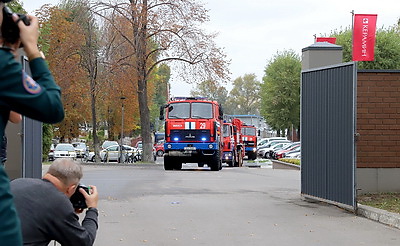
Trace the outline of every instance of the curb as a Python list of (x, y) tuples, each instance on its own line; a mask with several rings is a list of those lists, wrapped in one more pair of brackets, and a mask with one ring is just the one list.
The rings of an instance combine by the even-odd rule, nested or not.
[(380, 223), (388, 225), (395, 228), (400, 229), (400, 214), (396, 213), (388, 212), (388, 211), (360, 204), (358, 204), (357, 215), (362, 216)]
[(297, 170), (301, 170), (301, 166), (285, 162), (284, 162), (277, 160), (272, 160), (272, 168), (275, 169), (288, 169)]

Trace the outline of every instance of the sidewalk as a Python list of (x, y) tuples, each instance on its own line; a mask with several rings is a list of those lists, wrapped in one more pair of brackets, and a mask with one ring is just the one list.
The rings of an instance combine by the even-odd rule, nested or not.
[(360, 204), (358, 204), (358, 208), (357, 215), (362, 216), (367, 218), (378, 222), (384, 224), (400, 229), (400, 214), (389, 212), (388, 211), (372, 207)]
[[(362, 216), (367, 218), (378, 222), (384, 224), (400, 229), (400, 214), (396, 213), (388, 212), (388, 211), (372, 207), (358, 203), (357, 206), (357, 214), (358, 216)], [(277, 166), (273, 166), (273, 168), (277, 168), (282, 169), (282, 168), (282, 167)], [(272, 165), (277, 165), (275, 162), (277, 162), (276, 160)], [(287, 169), (289, 168), (284, 168), (283, 169)], [(289, 164), (284, 164), (287, 165)]]

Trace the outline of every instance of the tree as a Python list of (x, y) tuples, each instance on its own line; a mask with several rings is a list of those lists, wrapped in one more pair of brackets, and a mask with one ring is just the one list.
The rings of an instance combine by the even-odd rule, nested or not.
[(260, 94), (262, 99), (261, 108), (261, 113), (271, 127), (275, 130), (281, 130), (288, 129), (294, 126), (298, 129), (300, 124), (300, 82), (301, 64), (299, 56), (294, 51), (290, 50), (288, 51), (278, 52), (269, 62), (266, 67)]
[[(125, 51), (125, 55), (116, 64), (133, 68), (133, 76), (139, 103), (140, 119), (140, 124), (143, 141), (143, 160), (147, 162), (152, 161), (152, 149), (150, 117), (148, 94), (148, 82), (158, 65), (168, 62), (179, 62), (174, 65), (179, 65), (181, 74), (186, 81), (195, 82), (206, 78), (218, 80), (227, 78), (227, 73), (225, 56), (213, 41), (215, 34), (207, 34), (198, 27), (208, 19), (207, 12), (202, 5), (193, 0), (182, 0), (178, 2), (174, 0), (159, 1), (155, 0), (129, 0), (129, 2), (123, 1), (117, 1), (113, 3), (99, 3), (94, 6), (94, 11), (111, 25), (118, 34), (125, 39), (125, 44), (131, 47)], [(127, 34), (119, 24), (122, 19), (131, 26), (131, 32)]]
[(229, 94), (229, 98), (227, 100), (228, 108), (233, 109), (232, 112), (227, 111), (226, 113), (233, 114), (246, 114), (244, 115), (253, 114), (259, 114), (260, 104), (259, 89), (260, 91), (260, 82), (256, 78), (256, 74), (244, 74), (246, 75), (236, 78), (233, 83), (233, 88)]
[(13, 12), (18, 13), (25, 14), (27, 13), (25, 9), (23, 7), (23, 2), (22, 4), (21, 0), (14, 0), (16, 1), (9, 2), (7, 5)]
[(62, 96), (66, 115), (64, 120), (57, 124), (59, 131), (57, 132), (60, 140), (75, 138), (79, 136), (79, 123), (90, 116), (86, 106), (89, 93), (88, 93), (86, 80), (87, 75), (80, 65), (81, 56), (79, 52), (85, 40), (85, 35), (81, 27), (70, 19), (71, 12), (54, 7), (44, 5), (39, 12), (38, 18), (43, 30), (42, 35), (41, 44), (44, 48), (49, 66), (56, 81), (63, 91)]
[(90, 3), (86, 0), (64, 0), (60, 5), (62, 8), (71, 12), (70, 18), (74, 22), (78, 24), (84, 34), (84, 41), (79, 50), (80, 57), (79, 66), (86, 72), (85, 83), (88, 87), (88, 92), (90, 99), (90, 104), (91, 120), (93, 135), (93, 142), (96, 159), (99, 160), (99, 149), (100, 151), (97, 129), (98, 124), (97, 119), (97, 100), (100, 89), (98, 81), (99, 51), (100, 50), (99, 43), (99, 29), (93, 15), (90, 11)]
[(154, 131), (156, 132), (161, 130), (165, 125), (160, 122), (159, 117), (160, 111), (159, 111), (161, 106), (165, 105), (168, 100), (169, 81), (171, 74), (170, 68), (167, 64), (162, 64), (156, 69), (154, 79), (152, 79), (153, 84), (155, 88), (154, 89), (154, 93), (152, 107), (150, 108), (151, 114), (151, 121), (154, 125)]
[(191, 95), (195, 97), (206, 97), (207, 99), (214, 100), (221, 104), (223, 106), (225, 106), (228, 95), (228, 92), (225, 87), (220, 84), (219, 82), (210, 80), (205, 80), (196, 86), (196, 88), (190, 92)]
[[(398, 23), (396, 26), (386, 28), (381, 28), (377, 30), (376, 34), (375, 57), (375, 61), (368, 61), (358, 62), (358, 69), (400, 69), (400, 61), (398, 58), (400, 55), (400, 42), (397, 41), (400, 39), (400, 31)], [(352, 61), (352, 32), (350, 28), (346, 28), (343, 30), (335, 30), (331, 32), (330, 37), (337, 37), (337, 44), (343, 47), (343, 61), (346, 62)]]

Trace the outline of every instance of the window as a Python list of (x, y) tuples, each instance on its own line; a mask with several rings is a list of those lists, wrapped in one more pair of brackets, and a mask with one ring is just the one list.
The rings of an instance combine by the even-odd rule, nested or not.
[(194, 119), (198, 118), (201, 119), (209, 119), (213, 118), (213, 114), (212, 105), (211, 103), (192, 103), (192, 110), (191, 117)]
[(242, 135), (249, 135), (256, 136), (256, 130), (255, 128), (243, 127), (242, 130)]
[(231, 135), (230, 132), (230, 125), (224, 124), (223, 127), (223, 137), (229, 137)]
[(190, 103), (173, 103), (169, 105), (168, 110), (169, 111), (168, 116), (169, 119), (186, 119), (190, 118)]

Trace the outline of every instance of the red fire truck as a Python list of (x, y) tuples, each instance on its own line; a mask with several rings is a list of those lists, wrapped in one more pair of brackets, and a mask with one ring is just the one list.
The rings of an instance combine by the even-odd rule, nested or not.
[(230, 167), (235, 166), (242, 166), (244, 154), (245, 154), (241, 135), (241, 131), (242, 121), (238, 119), (233, 119), (228, 122), (223, 122), (223, 156), (222, 161), (228, 164)]
[(245, 147), (245, 154), (247, 155), (249, 160), (255, 160), (257, 156), (257, 130), (255, 126), (243, 124), (241, 128), (242, 139)]
[[(187, 97), (189, 98), (175, 98), (160, 109), (160, 120), (165, 120), (164, 167), (165, 170), (182, 170), (182, 163), (198, 163), (198, 167), (203, 167), (205, 163), (214, 171), (219, 171), (222, 167), (222, 147), (221, 126), (223, 115), (222, 109), (217, 101), (212, 101), (202, 98)], [(166, 113), (164, 118), (164, 112)]]

